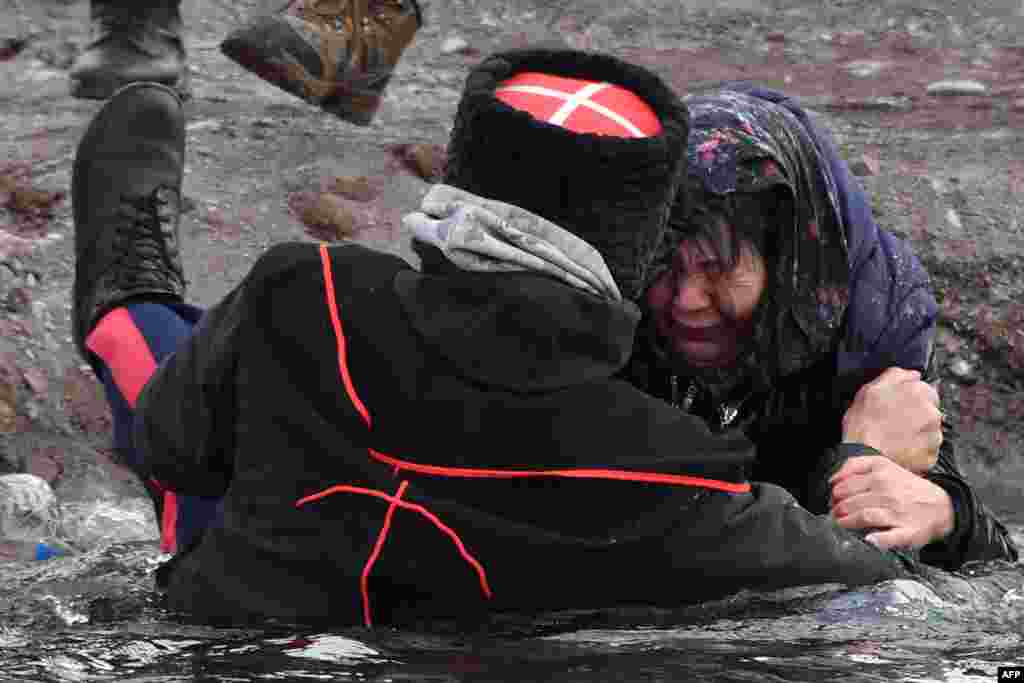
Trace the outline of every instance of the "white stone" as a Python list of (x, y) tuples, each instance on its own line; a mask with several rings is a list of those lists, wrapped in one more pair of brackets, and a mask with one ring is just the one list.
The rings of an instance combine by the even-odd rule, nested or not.
[(971, 80), (945, 80), (934, 82), (928, 85), (926, 91), (928, 95), (947, 96), (978, 95), (987, 95), (989, 92), (989, 87), (985, 84), (979, 81)]
[(459, 36), (451, 36), (443, 41), (440, 49), (443, 54), (452, 54), (461, 52), (465, 50), (469, 47), (469, 43), (463, 38)]
[(860, 78), (869, 78), (875, 76), (892, 63), (892, 62), (875, 60), (855, 60), (845, 64), (844, 67), (852, 76)]

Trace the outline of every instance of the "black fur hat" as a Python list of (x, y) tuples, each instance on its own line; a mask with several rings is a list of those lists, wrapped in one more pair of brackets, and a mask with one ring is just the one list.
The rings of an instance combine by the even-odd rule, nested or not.
[[(480, 196), (520, 206), (549, 220), (589, 242), (603, 255), (624, 297), (635, 300), (642, 294), (646, 273), (663, 236), (667, 216), (682, 176), (688, 130), (688, 114), (685, 106), (659, 77), (647, 70), (606, 55), (567, 50), (529, 49), (499, 53), (485, 60), (468, 74), (449, 143), (444, 182)], [(500, 100), (495, 93), (503, 82), (524, 71), (622, 86), (645, 102), (660, 121), (660, 132), (646, 138), (581, 133), (541, 120)]]

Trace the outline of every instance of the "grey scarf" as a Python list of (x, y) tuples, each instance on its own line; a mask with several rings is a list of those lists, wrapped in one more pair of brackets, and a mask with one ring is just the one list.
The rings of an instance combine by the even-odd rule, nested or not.
[(536, 272), (548, 275), (607, 300), (622, 302), (622, 296), (602, 255), (589, 243), (570, 232), (535, 214), (513, 205), (486, 199), (451, 186), (439, 184), (432, 187), (422, 201), (420, 209), (403, 217), (403, 225), (413, 233), (416, 239), (436, 247), (455, 265), (464, 270), (490, 272)]

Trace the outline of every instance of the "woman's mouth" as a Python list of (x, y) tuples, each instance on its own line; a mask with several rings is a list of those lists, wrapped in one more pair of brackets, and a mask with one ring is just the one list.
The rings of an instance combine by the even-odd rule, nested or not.
[(721, 340), (724, 335), (725, 326), (721, 324), (702, 326), (690, 326), (677, 324), (671, 327), (672, 336), (681, 340), (693, 342), (716, 342)]

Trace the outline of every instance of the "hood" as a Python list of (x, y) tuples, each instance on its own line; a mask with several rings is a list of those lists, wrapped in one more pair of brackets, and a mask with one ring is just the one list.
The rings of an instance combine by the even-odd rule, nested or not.
[(697, 190), (681, 192), (671, 215), (658, 269), (663, 268), (686, 234), (688, 212), (699, 209), (700, 196), (724, 196), (734, 193), (782, 192), (790, 197), (792, 209), (765, 238), (774, 260), (767, 285), (769, 289), (755, 319), (754, 337), (746, 358), (714, 380), (728, 384), (750, 377), (760, 384), (771, 384), (779, 377), (792, 374), (814, 364), (837, 346), (850, 296), (850, 272), (847, 228), (840, 207), (840, 195), (827, 152), (813, 132), (788, 107), (752, 93), (727, 88), (708, 95), (691, 96), (684, 99), (691, 112), (691, 125), (687, 149), (687, 186)]
[(640, 313), (636, 305), (623, 299), (601, 255), (584, 240), (535, 214), (512, 205), (488, 200), (449, 186), (432, 187), (418, 210), (402, 219), (420, 249), (433, 251), (437, 258), (424, 258), (424, 272), (404, 271), (396, 276), (394, 287), (409, 321), (420, 336), (463, 377), (488, 386), (519, 392), (548, 391), (611, 376), (623, 367), (630, 356)]

